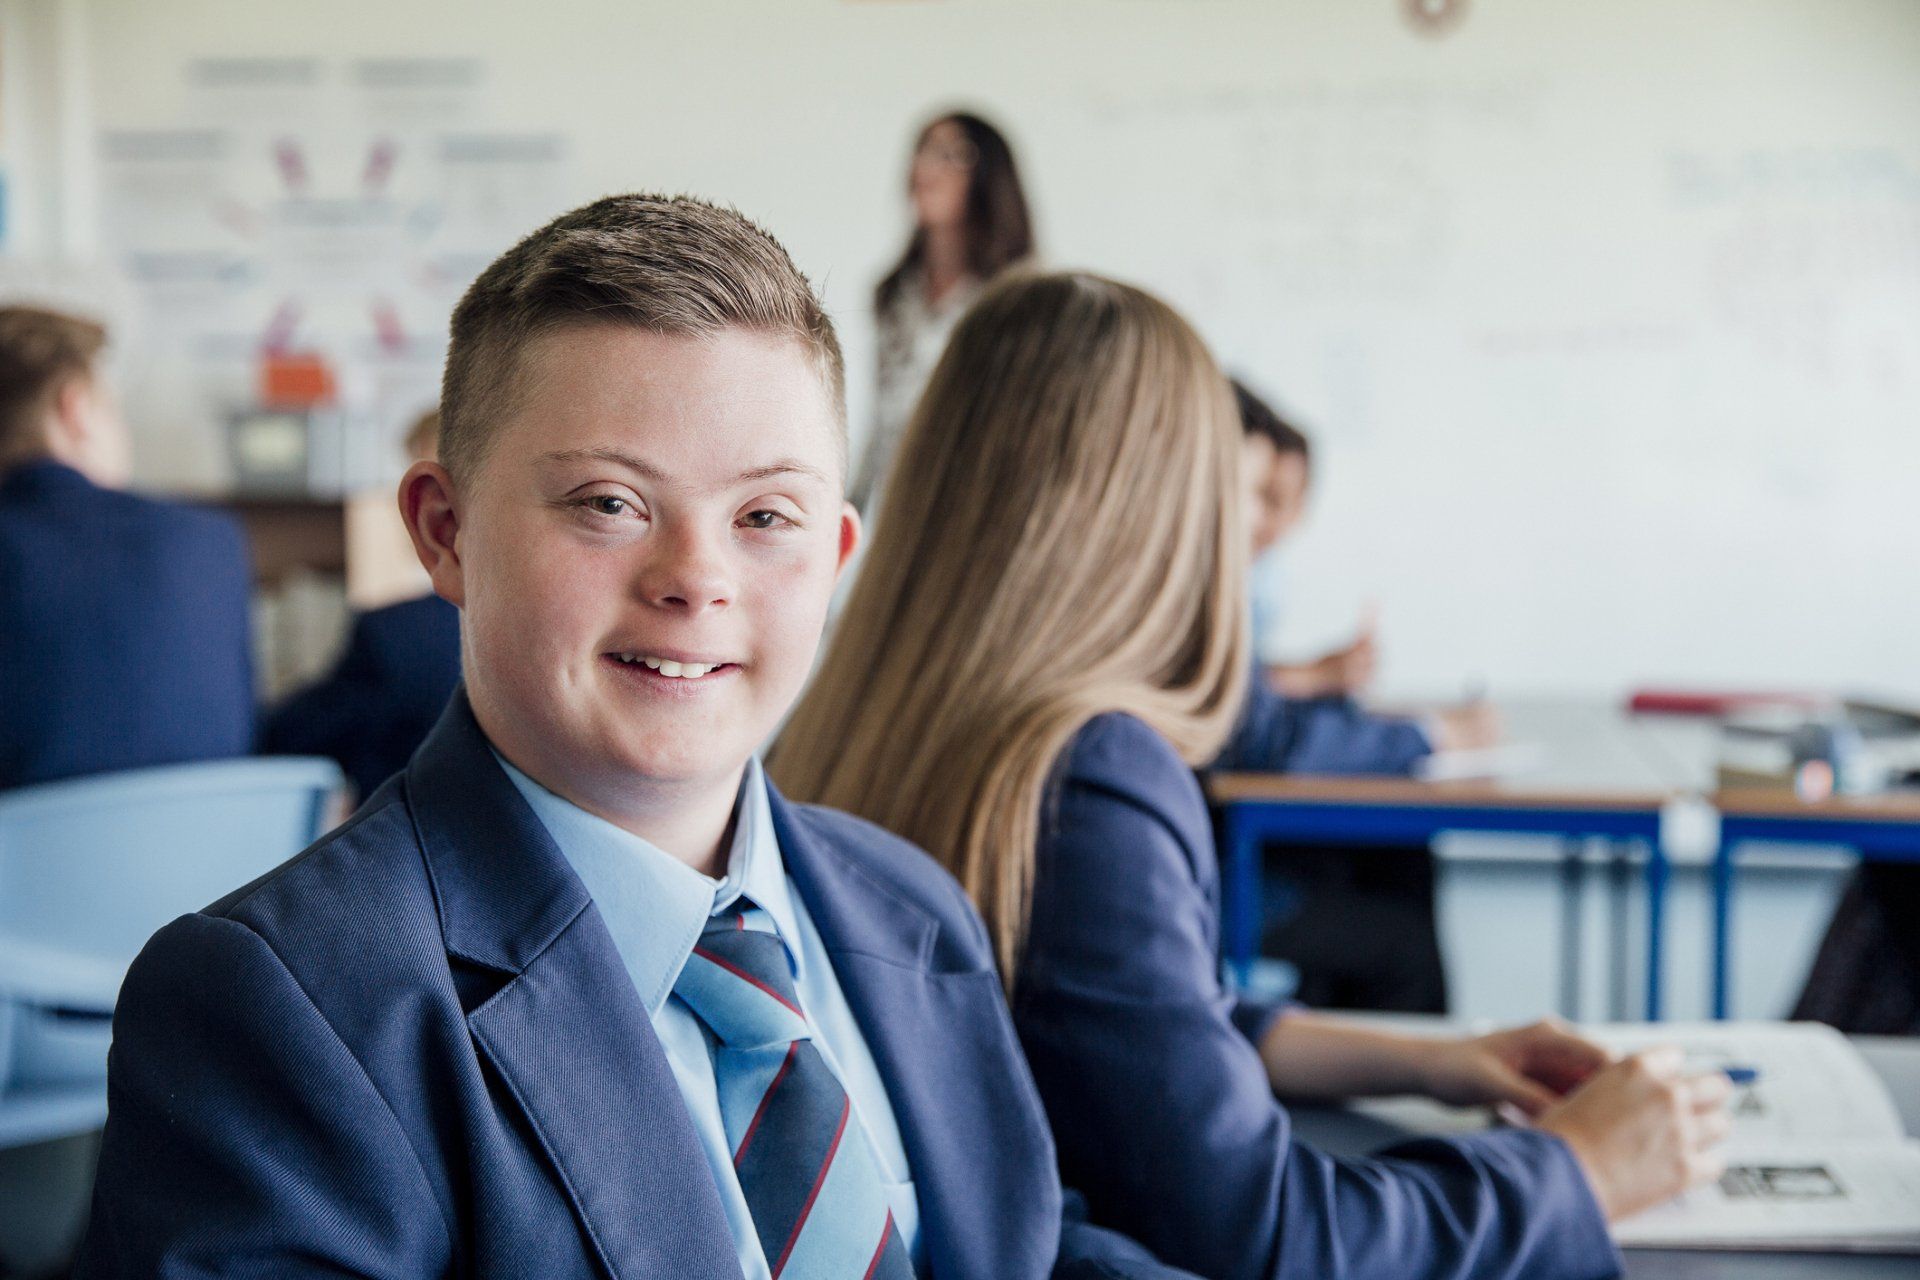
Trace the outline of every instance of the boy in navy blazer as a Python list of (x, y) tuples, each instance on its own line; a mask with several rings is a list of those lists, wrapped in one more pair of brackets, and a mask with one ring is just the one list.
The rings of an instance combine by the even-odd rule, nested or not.
[(251, 746), (253, 714), (249, 612), (251, 578), (245, 541), (238, 525), (226, 516), (124, 493), (129, 461), (128, 431), (97, 367), (107, 332), (93, 321), (33, 307), (0, 307), (0, 674), (0, 789), (114, 770), (245, 755)]
[(1050, 1135), (1012, 1031), (983, 927), (954, 882), (910, 846), (852, 817), (782, 801), (753, 757), (807, 677), (835, 580), (858, 541), (858, 517), (844, 501), (843, 366), (830, 322), (779, 244), (738, 215), (694, 200), (624, 196), (567, 213), (492, 264), (455, 310), (443, 398), (442, 464), (418, 462), (401, 484), (402, 509), (437, 592), (460, 608), (465, 682), (419, 754), (342, 828), (272, 874), (158, 933), (131, 970), (116, 1016), (110, 1107), (81, 1276), (240, 1275), (990, 1278), (1167, 1274), (1130, 1243), (1065, 1220)]

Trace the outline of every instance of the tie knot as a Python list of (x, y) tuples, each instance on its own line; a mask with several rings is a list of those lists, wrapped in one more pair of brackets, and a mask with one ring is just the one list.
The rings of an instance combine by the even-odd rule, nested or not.
[(675, 983), (674, 991), (728, 1049), (756, 1048), (811, 1038), (811, 1031), (800, 1008), (793, 981), (789, 952), (764, 910), (738, 905), (710, 919)]

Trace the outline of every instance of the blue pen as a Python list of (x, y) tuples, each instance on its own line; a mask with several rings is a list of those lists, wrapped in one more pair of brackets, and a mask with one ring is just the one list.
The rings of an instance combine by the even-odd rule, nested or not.
[(1746, 1065), (1727, 1065), (1721, 1069), (1735, 1086), (1749, 1086), (1758, 1082), (1761, 1073), (1758, 1067)]

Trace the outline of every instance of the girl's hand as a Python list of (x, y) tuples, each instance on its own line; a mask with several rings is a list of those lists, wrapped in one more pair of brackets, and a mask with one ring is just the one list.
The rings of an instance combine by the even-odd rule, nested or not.
[(1511, 1105), (1530, 1118), (1541, 1115), (1614, 1060), (1612, 1052), (1580, 1035), (1558, 1019), (1549, 1018), (1524, 1026), (1437, 1044), (1425, 1062), (1425, 1092), (1437, 1100), (1457, 1106)]
[(1566, 1140), (1587, 1176), (1607, 1220), (1618, 1221), (1719, 1176), (1726, 1164), (1720, 1147), (1732, 1125), (1725, 1106), (1734, 1088), (1724, 1072), (1711, 1071), (1688, 1075), (1678, 1048), (1651, 1050), (1610, 1065), (1541, 1119), (1538, 1128)]

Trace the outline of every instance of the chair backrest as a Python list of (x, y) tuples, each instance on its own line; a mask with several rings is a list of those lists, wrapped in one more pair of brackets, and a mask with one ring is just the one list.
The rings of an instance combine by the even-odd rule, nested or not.
[(261, 758), (206, 762), (130, 771), (50, 783), (0, 793), (0, 940), (124, 968), (154, 932), (176, 917), (198, 909), (270, 870), (318, 838), (332, 815), (331, 801), (343, 786), (340, 771), (331, 761), (305, 758)]

